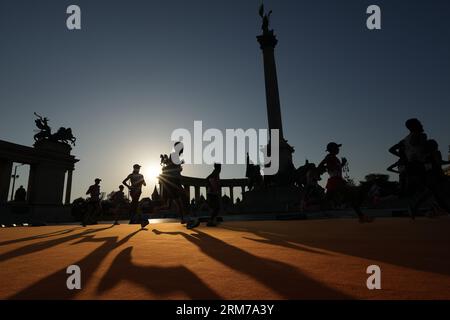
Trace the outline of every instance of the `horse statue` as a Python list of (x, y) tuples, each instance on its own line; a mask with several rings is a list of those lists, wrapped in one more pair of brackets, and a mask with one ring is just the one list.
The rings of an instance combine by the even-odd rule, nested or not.
[(68, 144), (71, 143), (74, 147), (75, 145), (76, 138), (73, 136), (71, 128), (65, 128), (63, 127), (59, 128), (57, 132), (53, 134), (51, 132), (51, 128), (48, 123), (49, 119), (40, 115), (35, 112), (34, 115), (38, 118), (35, 121), (36, 126), (40, 131), (34, 135), (34, 139), (37, 143), (37, 141), (46, 140)]
[(76, 138), (73, 136), (71, 128), (68, 128), (60, 127), (56, 133), (52, 134), (49, 140), (57, 142), (61, 142), (67, 144), (71, 143), (74, 147), (75, 146)]

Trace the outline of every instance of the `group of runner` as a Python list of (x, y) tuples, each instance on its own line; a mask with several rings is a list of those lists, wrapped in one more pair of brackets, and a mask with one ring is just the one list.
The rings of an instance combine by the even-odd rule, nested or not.
[[(181, 217), (181, 223), (186, 225), (189, 230), (200, 225), (200, 220), (191, 209), (189, 200), (187, 197), (187, 193), (181, 182), (181, 175), (183, 162), (179, 161), (174, 161), (171, 156), (176, 154), (174, 152), (170, 155), (161, 155), (162, 172), (159, 179), (163, 189), (162, 197), (165, 202), (164, 208), (170, 207), (171, 204), (175, 204), (177, 210)], [(213, 227), (218, 225), (218, 215), (221, 209), (220, 182), (221, 164), (215, 163), (213, 172), (206, 178), (207, 200), (208, 206), (211, 211), (211, 215), (206, 225)], [(182, 155), (184, 149), (180, 141), (174, 144), (174, 149), (178, 151), (178, 157)]]
[(437, 142), (428, 138), (420, 121), (416, 117), (406, 121), (405, 125), (409, 132), (407, 136), (389, 149), (389, 152), (398, 157), (398, 161), (389, 167), (388, 171), (399, 173), (400, 189), (401, 187), (400, 196), (410, 198), (409, 212), (413, 220), (417, 214), (421, 204), (426, 200), (432, 196), (442, 210), (450, 214), (450, 207), (448, 202), (449, 194), (449, 182), (442, 168), (443, 165), (450, 164), (450, 161), (444, 161)]
[[(422, 203), (432, 195), (441, 209), (450, 214), (450, 208), (448, 202), (448, 180), (441, 167), (450, 162), (443, 160), (436, 141), (428, 138), (420, 121), (416, 118), (407, 120), (405, 124), (409, 132), (407, 136), (388, 150), (400, 159), (387, 170), (399, 173), (400, 191), (400, 196), (409, 198), (409, 210), (411, 218), (415, 218)], [(327, 172), (329, 177), (326, 186), (325, 201), (331, 205), (342, 204), (350, 206), (356, 213), (361, 223), (372, 222), (373, 218), (363, 213), (360, 208), (364, 199), (361, 195), (361, 190), (349, 184), (343, 176), (343, 171), (347, 163), (345, 158), (338, 159), (341, 144), (330, 142), (325, 149), (328, 153), (318, 166), (307, 172), (307, 186), (316, 185), (322, 174)], [(189, 229), (195, 228), (200, 224), (200, 220), (190, 208), (187, 193), (181, 182), (182, 162), (173, 160), (171, 155), (161, 155), (162, 172), (159, 178), (163, 191), (162, 197), (164, 205), (154, 210), (168, 208), (173, 204), (181, 217), (181, 222)], [(142, 193), (142, 187), (147, 185), (140, 171), (141, 165), (135, 164), (133, 168), (133, 172), (124, 179), (119, 189), (112, 197), (115, 208), (120, 208), (125, 201), (124, 185), (129, 189), (131, 198), (130, 211), (130, 223), (140, 223), (143, 229), (149, 222), (138, 210), (139, 200)], [(214, 164), (214, 170), (206, 179), (208, 205), (211, 211), (211, 216), (207, 222), (207, 226), (217, 226), (219, 213), (221, 208), (220, 183), (221, 164)], [(86, 194), (90, 194), (89, 207), (81, 224), (86, 225), (92, 213), (98, 210), (100, 206), (100, 179), (96, 178), (94, 185), (90, 186)], [(182, 146), (178, 141), (174, 146), (180, 157), (183, 152)], [(114, 224), (118, 224), (118, 209), (116, 211)]]
[[(159, 177), (163, 192), (162, 196), (163, 206), (152, 208), (156, 211), (170, 208), (173, 204), (181, 219), (181, 223), (186, 225), (189, 230), (200, 225), (200, 220), (190, 208), (186, 191), (181, 183), (181, 178), (182, 164), (172, 160), (172, 155), (161, 155), (161, 160), (162, 172)], [(124, 191), (124, 186), (128, 187), (131, 200), (129, 207), (130, 211), (130, 224), (141, 224), (142, 229), (149, 224), (148, 218), (144, 217), (139, 209), (139, 200), (142, 193), (142, 187), (146, 185), (144, 177), (140, 172), (141, 167), (138, 163), (133, 166), (133, 172), (127, 176), (119, 187), (119, 191), (114, 192), (111, 198), (114, 209), (114, 224), (118, 226), (119, 212), (126, 204)], [(220, 212), (221, 207), (220, 186), (220, 180), (221, 164), (215, 164), (213, 172), (206, 178), (207, 190), (207, 202), (211, 212), (211, 216), (207, 222), (207, 226), (217, 226), (219, 222), (217, 218)], [(86, 193), (89, 196), (87, 209), (82, 218), (82, 225), (85, 226), (90, 223), (94, 215), (100, 211), (100, 204), (101, 200), (100, 185), (101, 179), (97, 178), (94, 184), (90, 186)], [(176, 142), (175, 148), (179, 147), (180, 142)], [(181, 147), (179, 155), (184, 151)]]
[[(405, 125), (409, 132), (407, 136), (389, 149), (389, 152), (398, 157), (398, 161), (389, 167), (388, 171), (399, 173), (400, 192), (399, 196), (408, 200), (409, 204), (409, 214), (414, 220), (420, 207), (428, 198), (433, 197), (440, 208), (450, 214), (449, 197), (449, 180), (441, 167), (450, 163), (450, 161), (444, 161), (436, 141), (428, 138), (420, 121), (416, 117), (406, 121)], [(372, 222), (374, 219), (362, 213), (360, 207), (370, 191), (350, 185), (343, 175), (343, 169), (348, 161), (344, 158), (340, 159), (337, 156), (340, 150), (341, 145), (331, 141), (326, 148), (328, 153), (319, 165), (308, 172), (307, 179), (307, 185), (316, 185), (322, 174), (327, 172), (329, 176), (326, 186), (325, 202), (333, 204), (339, 203), (348, 205), (354, 209), (359, 218), (360, 222)]]
[[(149, 223), (148, 220), (143, 218), (138, 209), (140, 197), (142, 193), (142, 187), (147, 185), (146, 184), (144, 177), (140, 172), (141, 165), (137, 164), (133, 165), (133, 171), (125, 178), (120, 186), (118, 191), (114, 192), (111, 198), (114, 209), (114, 225), (119, 225), (119, 211), (124, 207), (125, 203), (124, 185), (128, 188), (131, 199), (130, 206), (130, 223), (140, 223), (143, 229)], [(90, 196), (87, 203), (87, 208), (82, 218), (82, 225), (85, 226), (90, 223), (95, 216), (101, 209), (101, 201), (100, 184), (101, 180), (100, 178), (96, 178), (93, 185), (88, 188), (86, 195)]]

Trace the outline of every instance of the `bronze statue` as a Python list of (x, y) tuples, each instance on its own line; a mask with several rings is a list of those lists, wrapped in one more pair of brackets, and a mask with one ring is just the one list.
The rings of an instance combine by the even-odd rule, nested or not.
[(52, 134), (51, 131), (51, 127), (48, 125), (49, 119), (41, 116), (35, 112), (34, 114), (37, 118), (35, 121), (36, 126), (40, 131), (34, 135), (34, 139), (37, 143), (37, 141), (46, 140), (68, 144), (69, 142), (73, 145), (75, 145), (76, 138), (73, 136), (71, 128), (60, 127), (56, 133)]
[(70, 142), (71, 144), (75, 146), (75, 143), (76, 139), (73, 135), (71, 129), (72, 128), (68, 128), (60, 127), (56, 133), (52, 134), (49, 140), (57, 142), (61, 142), (67, 144)]
[(264, 4), (261, 4), (259, 11), (259, 14), (262, 19), (262, 25), (261, 29), (263, 30), (263, 34), (271, 33), (270, 32), (269, 27), (270, 21), (270, 17), (272, 13), (272, 10), (269, 11), (268, 14), (265, 14)]
[(257, 190), (262, 188), (264, 183), (264, 179), (261, 173), (261, 169), (259, 165), (252, 164), (249, 158), (249, 154), (247, 152), (246, 159), (246, 171), (245, 175), (248, 179), (248, 186), (250, 191), (255, 189)]
[(41, 116), (35, 112), (34, 114), (37, 118), (38, 117), (35, 121), (36, 126), (40, 131), (36, 134), (34, 136), (34, 140), (37, 141), (50, 138), (51, 134), (51, 129), (48, 124), (49, 119)]

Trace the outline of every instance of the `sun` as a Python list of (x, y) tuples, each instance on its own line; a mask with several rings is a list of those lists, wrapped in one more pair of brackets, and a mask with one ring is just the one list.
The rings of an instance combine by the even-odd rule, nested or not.
[(157, 177), (160, 175), (161, 171), (161, 167), (158, 165), (148, 165), (144, 170), (144, 176), (146, 180), (154, 182), (157, 181)]

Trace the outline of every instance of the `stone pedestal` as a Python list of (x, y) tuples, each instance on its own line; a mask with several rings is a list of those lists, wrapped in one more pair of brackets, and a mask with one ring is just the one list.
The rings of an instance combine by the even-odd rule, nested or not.
[[(29, 201), (36, 205), (62, 205), (64, 200), (63, 197), (65, 175), (68, 170), (67, 166), (63, 163), (58, 163), (50, 158), (50, 156), (57, 157), (70, 157), (71, 147), (67, 144), (45, 140), (36, 142), (34, 146), (36, 150), (44, 153), (48, 153), (49, 157), (48, 161), (41, 161), (39, 164), (31, 165), (30, 172), (29, 186), (33, 189), (29, 193)], [(71, 186), (68, 185), (68, 191), (70, 192)], [(71, 183), (71, 178), (67, 181)]]
[[(71, 148), (68, 144), (46, 140), (42, 140), (35, 143), (34, 148), (20, 145), (0, 140), (0, 222), (10, 223), (21, 222), (67, 222), (72, 220), (70, 213), (70, 206), (64, 206), (63, 200), (66, 204), (70, 204), (70, 198), (72, 179), (72, 174), (75, 164), (78, 160), (70, 154)], [(27, 201), (21, 203), (7, 202), (7, 197), (9, 189), (11, 176), (12, 166), (13, 162), (22, 163), (30, 165), (30, 170), (29, 181), (27, 191)], [(64, 187), (66, 172), (67, 174), (66, 195), (64, 200)]]
[(273, 186), (261, 189), (249, 191), (245, 192), (244, 198), (240, 205), (241, 211), (249, 213), (253, 212), (262, 213), (278, 213), (287, 212), (296, 208), (297, 208), (300, 202), (300, 189), (294, 186), (284, 185), (286, 186)]

